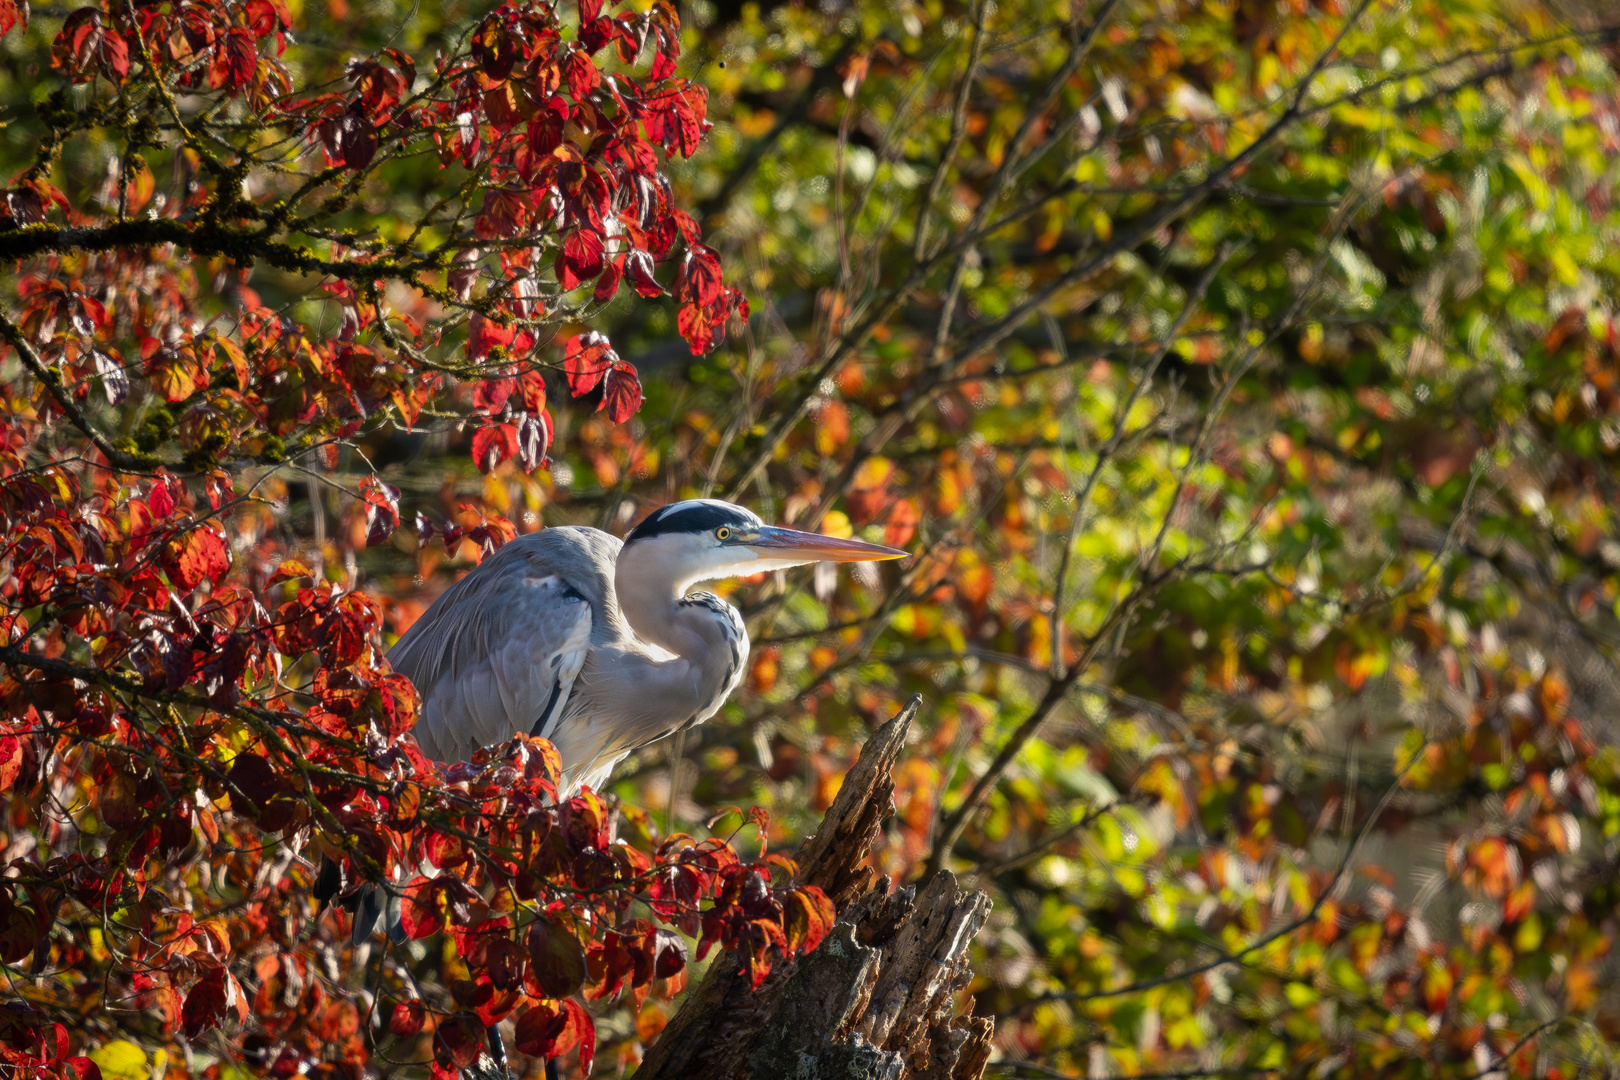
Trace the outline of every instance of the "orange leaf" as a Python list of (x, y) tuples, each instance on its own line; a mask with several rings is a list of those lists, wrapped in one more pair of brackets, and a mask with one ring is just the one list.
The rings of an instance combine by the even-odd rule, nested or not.
[(165, 552), (164, 565), (170, 579), (188, 593), (205, 580), (218, 584), (229, 569), (229, 553), (224, 536), (213, 525), (202, 525), (184, 534), (170, 543)]

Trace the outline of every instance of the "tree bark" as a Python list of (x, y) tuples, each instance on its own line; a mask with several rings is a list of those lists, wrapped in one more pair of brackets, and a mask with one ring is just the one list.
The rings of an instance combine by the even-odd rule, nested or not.
[(924, 1080), (980, 1080), (988, 1061), (993, 1027), (988, 1019), (955, 1014), (954, 997), (969, 981), (968, 946), (989, 915), (990, 901), (983, 892), (961, 893), (952, 874), (940, 873), (918, 893), (915, 885), (894, 889), (869, 863), (893, 804), (891, 772), (921, 700), (914, 697), (904, 710), (876, 732), (863, 749), (818, 830), (799, 850), (800, 880), (824, 888), (840, 914), (836, 927), (813, 954), (775, 969), (757, 991), (751, 991), (735, 954), (721, 955), (654, 1044), (636, 1074), (638, 1080)]

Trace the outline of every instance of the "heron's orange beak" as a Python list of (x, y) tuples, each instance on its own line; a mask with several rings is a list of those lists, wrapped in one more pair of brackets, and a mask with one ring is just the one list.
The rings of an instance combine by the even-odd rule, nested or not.
[(766, 557), (799, 560), (803, 561), (856, 562), (889, 560), (908, 557), (909, 553), (900, 549), (784, 528), (765, 526), (743, 541), (746, 546), (767, 553)]

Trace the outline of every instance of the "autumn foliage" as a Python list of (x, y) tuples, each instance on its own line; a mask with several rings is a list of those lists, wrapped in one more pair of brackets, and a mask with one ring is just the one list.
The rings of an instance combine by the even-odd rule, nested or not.
[[(711, 349), (742, 302), (660, 170), (697, 150), (706, 128), (704, 90), (674, 75), (680, 31), (673, 6), (610, 13), (587, 0), (568, 18), (543, 3), (501, 3), (426, 64), (391, 47), (332, 72), (286, 62), (293, 17), (279, 0), (111, 3), (71, 11), (49, 39), (51, 80), (36, 157), (7, 187), (0, 250), (20, 266), (15, 317), (0, 315), (12, 372), (0, 403), (0, 704), (6, 872), (0, 887), (0, 960), (15, 979), (0, 1017), (0, 1063), (17, 1074), (93, 1079), (122, 1053), (168, 1053), (167, 1075), (183, 1075), (204, 1044), (262, 1075), (347, 1075), (416, 1061), (447, 1077), (486, 1050), (485, 1027), (516, 1018), (516, 1053), (538, 1059), (573, 1053), (588, 1074), (597, 1038), (589, 1002), (672, 993), (686, 982), (687, 948), (734, 950), (757, 984), (774, 960), (815, 948), (834, 916), (819, 889), (793, 887), (794, 863), (764, 849), (749, 862), (723, 837), (618, 835), (619, 808), (595, 792), (559, 792), (560, 762), (549, 743), (520, 739), (448, 768), (425, 760), (411, 737), (417, 693), (383, 658), (384, 605), (319, 573), (321, 550), (289, 550), (270, 528), (287, 496), (276, 470), (335, 465), (339, 443), (379, 416), (410, 428), (427, 409), (464, 416), (471, 459), (484, 472), (513, 459), (529, 472), (546, 464), (553, 431), (543, 370), (622, 424), (642, 405), (638, 373), (596, 332), (557, 335), (626, 288), (648, 302), (671, 296), (693, 352)], [(434, 201), (414, 223), (386, 235), (356, 231), (344, 215), (422, 154), (440, 169)], [(386, 957), (348, 944), (349, 914), (310, 899), (323, 858), (340, 901), (379, 881), (401, 940)], [(416, 533), (476, 559), (516, 535), (505, 517), (474, 512), (471, 519), (420, 520)], [(386, 544), (401, 523), (398, 490), (370, 475), (355, 487), (352, 520), (364, 546)], [(122, 145), (103, 183), (63, 191), (60, 158), (110, 135)], [(25, 28), (28, 9), (6, 7), (0, 29)]]
[[(701, 3), (564, 4), (394, 0), (138, 0), (53, 9), (0, 0), (0, 255), (14, 285), (0, 309), (0, 732), (2, 1042), (14, 1065), (84, 1078), (179, 1076), (422, 1074), (467, 1060), (499, 1014), (520, 1074), (551, 1052), (628, 1073), (655, 1043), (702, 948), (754, 976), (815, 944), (829, 912), (777, 856), (818, 826), (869, 731), (921, 694), (877, 863), (897, 887), (950, 871), (994, 900), (954, 1007), (995, 1021), (993, 1070), (1012, 1076), (1595, 1078), (1620, 1068), (1620, 645), (1620, 185), (1620, 27), (1600, 2), (1068, 0)], [(444, 773), (412, 750), (413, 696), (379, 657), (443, 587), (518, 533), (569, 522), (623, 532), (654, 505), (709, 494), (745, 503), (773, 522), (906, 546), (912, 562), (715, 584), (747, 616), (753, 647), (739, 690), (705, 725), (627, 757), (608, 791), (551, 801), (556, 759), (523, 740)], [(405, 940), (350, 947), (348, 911), (363, 880), (389, 885)], [(326, 855), (340, 904), (311, 900)]]

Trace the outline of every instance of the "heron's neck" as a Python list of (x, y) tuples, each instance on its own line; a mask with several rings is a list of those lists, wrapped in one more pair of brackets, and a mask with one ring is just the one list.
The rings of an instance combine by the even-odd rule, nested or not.
[(688, 571), (677, 570), (669, 553), (649, 544), (634, 544), (622, 550), (615, 569), (615, 590), (620, 609), (629, 625), (643, 641), (659, 646), (679, 656), (694, 658), (705, 643), (701, 638), (695, 638), (682, 609), (681, 599), (694, 582)]
[(629, 626), (642, 641), (666, 649), (686, 665), (678, 681), (693, 699), (680, 707), (690, 709), (698, 720), (711, 715), (735, 686), (748, 655), (748, 640), (738, 612), (711, 594), (685, 595), (697, 578), (670, 565), (670, 559), (651, 545), (634, 545), (621, 553), (615, 572), (615, 588), (619, 606)]

